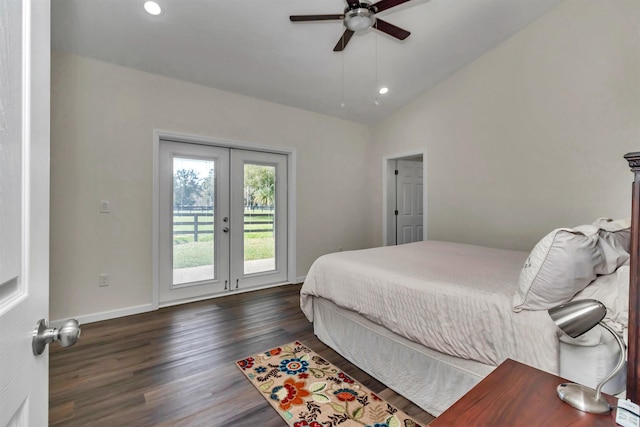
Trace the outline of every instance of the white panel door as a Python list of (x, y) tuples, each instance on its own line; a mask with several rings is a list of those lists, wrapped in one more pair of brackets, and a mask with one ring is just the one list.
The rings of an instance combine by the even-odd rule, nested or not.
[(46, 0), (1, 0), (0, 6), (0, 426), (46, 426), (48, 422), (48, 350), (36, 357), (32, 350), (32, 334), (38, 319), (48, 318), (49, 266), (49, 113), (50, 73), (50, 3)]
[(396, 183), (397, 211), (396, 220), (397, 244), (409, 243), (423, 240), (423, 161), (397, 160), (397, 167), (398, 172)]

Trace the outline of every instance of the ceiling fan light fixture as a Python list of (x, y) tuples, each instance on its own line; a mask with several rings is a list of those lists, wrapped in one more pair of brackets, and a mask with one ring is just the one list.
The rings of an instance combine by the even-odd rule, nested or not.
[(293, 22), (322, 21), (341, 20), (346, 28), (338, 42), (333, 49), (334, 53), (343, 51), (351, 38), (357, 32), (363, 32), (371, 28), (388, 35), (399, 40), (405, 40), (411, 33), (381, 19), (376, 18), (377, 13), (410, 1), (411, 0), (380, 0), (373, 4), (368, 0), (345, 0), (347, 5), (342, 14), (291, 15), (288, 18)]
[(375, 23), (375, 14), (370, 10), (366, 8), (358, 8), (349, 10), (345, 13), (344, 22), (345, 27), (350, 30), (355, 32), (369, 28)]
[(383, 95), (389, 92), (389, 88), (387, 87), (381, 87), (378, 92), (379, 94)]

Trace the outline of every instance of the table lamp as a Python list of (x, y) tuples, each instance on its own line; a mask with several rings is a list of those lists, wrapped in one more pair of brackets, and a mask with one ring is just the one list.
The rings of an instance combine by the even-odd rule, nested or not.
[(559, 329), (574, 339), (590, 330), (598, 324), (611, 333), (615, 338), (620, 348), (620, 357), (616, 366), (597, 386), (595, 390), (583, 385), (572, 383), (562, 383), (557, 388), (557, 392), (560, 399), (575, 408), (585, 412), (600, 414), (609, 413), (611, 409), (609, 403), (601, 394), (602, 387), (622, 369), (625, 361), (626, 347), (623, 341), (611, 327), (602, 322), (606, 314), (606, 308), (602, 302), (592, 299), (586, 299), (572, 301), (552, 308), (548, 310), (549, 315)]

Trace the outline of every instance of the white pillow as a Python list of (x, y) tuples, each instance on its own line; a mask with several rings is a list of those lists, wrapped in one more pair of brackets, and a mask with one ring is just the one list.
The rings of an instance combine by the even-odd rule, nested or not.
[(630, 256), (630, 241), (631, 237), (630, 230), (630, 220), (626, 219), (620, 220), (614, 220), (607, 218), (600, 218), (592, 224), (599, 227), (599, 233), (598, 244), (603, 254), (604, 259), (604, 263), (596, 269), (596, 274), (601, 275), (611, 274), (619, 267), (628, 261)]
[(574, 295), (582, 290), (596, 278), (595, 268), (602, 268), (604, 261), (602, 253), (598, 246), (599, 228), (593, 225), (586, 225), (571, 229), (567, 228), (561, 228), (554, 230), (540, 240), (532, 250), (521, 271), (519, 279), (519, 286), (513, 298), (513, 310), (517, 312), (524, 309), (533, 310), (548, 309), (562, 303), (569, 302)]
[[(629, 288), (630, 268), (627, 264), (619, 267), (613, 274), (600, 276), (585, 288), (574, 296), (573, 300), (586, 299), (595, 299), (602, 302), (607, 307), (607, 311), (604, 321), (621, 335), (628, 326), (629, 298)], [(572, 338), (565, 334), (560, 335), (561, 341), (576, 345), (587, 346), (598, 345), (601, 341), (602, 328), (594, 328), (577, 338)]]

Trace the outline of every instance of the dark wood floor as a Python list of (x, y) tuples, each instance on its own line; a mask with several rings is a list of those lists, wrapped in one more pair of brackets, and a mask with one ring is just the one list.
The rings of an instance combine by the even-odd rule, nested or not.
[(236, 360), (294, 340), (299, 340), (393, 404), (427, 426), (433, 417), (373, 379), (323, 344), (314, 336), (311, 325), (299, 309), (299, 285), (290, 285), (166, 308), (148, 313), (84, 325), (81, 338), (75, 346), (64, 349), (55, 344), (50, 346), (50, 426), (226, 426), (242, 426), (279, 427), (287, 425), (235, 366)]

